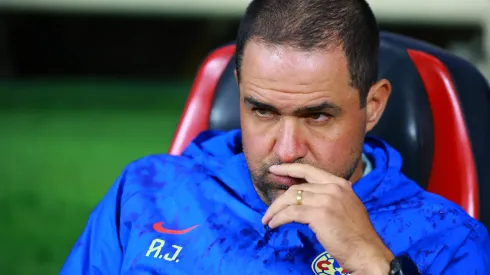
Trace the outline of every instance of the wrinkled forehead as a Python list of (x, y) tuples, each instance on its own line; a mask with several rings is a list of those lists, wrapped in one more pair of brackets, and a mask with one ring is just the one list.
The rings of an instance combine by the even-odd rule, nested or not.
[(241, 71), (241, 92), (256, 97), (282, 102), (286, 105), (297, 103), (296, 105), (315, 103), (314, 101), (321, 101), (326, 99), (339, 100), (344, 97), (351, 97), (351, 91), (357, 92), (350, 85), (347, 61), (343, 52), (340, 48), (336, 49), (305, 51), (299, 50), (289, 46), (271, 45), (258, 42), (251, 42), (245, 47)]

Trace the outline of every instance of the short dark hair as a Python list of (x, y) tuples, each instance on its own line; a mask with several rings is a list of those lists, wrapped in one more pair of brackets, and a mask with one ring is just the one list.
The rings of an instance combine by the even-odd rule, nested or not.
[(272, 45), (288, 45), (300, 50), (309, 51), (319, 49), (329, 49), (330, 47), (341, 46), (345, 53), (348, 64), (351, 86), (359, 90), (361, 107), (365, 107), (367, 95), (371, 86), (377, 81), (379, 38), (379, 31), (375, 17), (366, 0), (253, 0), (248, 6), (239, 26), (236, 41), (236, 66), (238, 79), (240, 82), (240, 70), (243, 59), (244, 49), (248, 41), (252, 39)]

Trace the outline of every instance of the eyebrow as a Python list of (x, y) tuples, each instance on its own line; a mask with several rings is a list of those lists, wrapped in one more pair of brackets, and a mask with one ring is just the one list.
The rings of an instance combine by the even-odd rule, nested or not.
[(245, 104), (249, 105), (249, 106), (261, 109), (264, 109), (275, 112), (279, 112), (279, 110), (275, 107), (269, 104), (264, 103), (257, 100), (251, 97), (247, 97), (249, 96), (245, 97), (244, 96), (244, 100)]
[[(293, 111), (293, 114), (298, 116), (311, 114), (323, 112), (328, 111), (334, 114), (334, 115), (339, 113), (342, 111), (341, 107), (335, 104), (328, 102), (324, 102), (317, 105), (301, 107)], [(246, 96), (248, 97), (244, 97), (244, 102), (248, 105), (256, 108), (263, 109), (279, 113), (279, 109), (272, 105), (265, 103), (259, 101), (251, 97)]]

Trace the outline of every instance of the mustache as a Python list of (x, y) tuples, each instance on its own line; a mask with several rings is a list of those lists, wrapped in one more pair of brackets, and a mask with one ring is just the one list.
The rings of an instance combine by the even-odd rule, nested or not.
[(295, 161), (288, 162), (284, 162), (282, 161), (278, 158), (274, 158), (272, 159), (267, 161), (263, 163), (262, 168), (268, 170), (271, 166), (285, 164), (308, 164), (313, 165), (313, 163), (309, 162), (303, 158), (294, 160)]

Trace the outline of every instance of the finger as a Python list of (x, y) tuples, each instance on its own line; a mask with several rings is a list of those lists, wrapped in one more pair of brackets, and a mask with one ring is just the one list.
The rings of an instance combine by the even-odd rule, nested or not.
[(282, 225), (290, 223), (295, 222), (303, 224), (309, 224), (314, 221), (314, 213), (316, 208), (311, 206), (305, 205), (291, 205), (286, 208), (277, 214), (272, 218), (268, 224), (268, 226), (272, 229), (276, 228)]
[(295, 178), (301, 178), (305, 180), (310, 183), (316, 182), (317, 183), (338, 183), (346, 181), (326, 171), (307, 164), (292, 163), (290, 164), (273, 165), (269, 169), (269, 171), (274, 174), (282, 176), (287, 176)]
[[(270, 221), (275, 215), (291, 205), (296, 205), (297, 201), (298, 191), (290, 189), (285, 192), (274, 201), (269, 207), (264, 215), (262, 219), (262, 223), (267, 225)], [(302, 205), (306, 197), (310, 197), (310, 202), (312, 196), (314, 193), (307, 191), (302, 191), (301, 196)]]
[[(297, 205), (298, 201), (297, 199), (298, 195), (298, 190), (290, 189), (284, 193), (273, 202), (268, 209), (264, 215), (262, 219), (262, 224), (268, 224), (273, 217), (288, 207), (292, 205)], [(301, 205), (316, 207), (320, 207), (326, 205), (329, 200), (333, 200), (336, 198), (326, 193), (316, 193), (308, 191), (301, 190)]]
[(341, 192), (346, 187), (350, 187), (350, 185), (333, 184), (327, 183), (328, 184), (322, 183), (306, 183), (304, 184), (300, 184), (292, 185), (292, 186), (288, 188), (287, 192), (294, 192), (294, 194), (296, 194), (298, 190), (306, 191), (314, 193), (323, 194), (328, 194), (335, 195)]
[(317, 206), (321, 206), (326, 204), (327, 200), (326, 198), (320, 198), (320, 196), (314, 194), (330, 194), (334, 198), (340, 197), (341, 188), (337, 185), (333, 184), (325, 184), (307, 183), (305, 184), (298, 184), (292, 186), (272, 203), (264, 215), (262, 219), (262, 224), (267, 224), (274, 214), (282, 210), (290, 205), (297, 204), (297, 199), (298, 191), (301, 190), (302, 204), (308, 201), (307, 205)]

